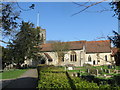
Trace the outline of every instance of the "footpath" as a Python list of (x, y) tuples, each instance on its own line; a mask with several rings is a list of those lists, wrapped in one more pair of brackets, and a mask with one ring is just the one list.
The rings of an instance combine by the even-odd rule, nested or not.
[(3, 89), (1, 90), (8, 89), (19, 89), (20, 87), (20, 89), (24, 88), (28, 89), (27, 88), (31, 89), (32, 87), (34, 90), (37, 86), (37, 78), (38, 80), (37, 76), (38, 78), (37, 73), (37, 69), (30, 69), (27, 71), (18, 78), (16, 79), (3, 80), (2, 83), (3, 85)]

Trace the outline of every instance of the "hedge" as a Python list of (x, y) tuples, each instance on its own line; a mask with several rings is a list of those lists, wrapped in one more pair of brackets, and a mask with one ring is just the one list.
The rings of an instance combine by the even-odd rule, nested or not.
[(97, 83), (90, 82), (82, 79), (83, 78), (77, 77), (70, 77), (68, 73), (66, 72), (68, 71), (64, 71), (64, 69), (59, 67), (49, 66), (41, 66), (43, 67), (39, 67), (38, 72), (39, 76), (38, 87), (36, 87), (40, 89), (38, 90), (45, 89), (71, 89), (69, 90), (82, 89), (80, 90), (84, 89), (88, 89), (86, 90), (93, 89), (98, 89), (96, 88), (101, 89), (112, 89), (110, 88), (118, 90), (120, 89), (120, 87), (112, 87), (109, 85), (102, 85), (98, 86)]

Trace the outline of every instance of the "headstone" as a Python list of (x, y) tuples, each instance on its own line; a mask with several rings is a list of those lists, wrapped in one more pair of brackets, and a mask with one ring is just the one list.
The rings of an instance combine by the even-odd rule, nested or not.
[(104, 69), (105, 74), (106, 73), (106, 69)]
[(87, 69), (87, 73), (90, 73), (90, 71), (91, 70)]
[(104, 77), (106, 77), (106, 74), (104, 74)]
[(110, 73), (110, 69), (109, 70), (108, 68), (107, 73)]
[(95, 75), (98, 75), (98, 69), (95, 70)]
[(69, 70), (73, 70), (73, 67), (68, 67), (67, 69)]
[(100, 70), (103, 71), (103, 68), (101, 66)]

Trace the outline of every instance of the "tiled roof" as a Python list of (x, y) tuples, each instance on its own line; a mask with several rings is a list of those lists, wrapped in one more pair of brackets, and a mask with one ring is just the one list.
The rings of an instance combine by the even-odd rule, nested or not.
[[(85, 46), (85, 49), (87, 53), (88, 53), (92, 52), (90, 53), (98, 52), (111, 52), (111, 45), (109, 40), (102, 40), (100, 41), (77, 41), (65, 42), (63, 43), (68, 43), (70, 45), (69, 48), (71, 50), (78, 50), (83, 49), (83, 46)], [(40, 47), (42, 48), (41, 51), (53, 51), (51, 44), (52, 45), (51, 43), (46, 43), (48, 44), (44, 44)]]
[(95, 53), (102, 52), (100, 53), (105, 52), (111, 52), (111, 45), (109, 40), (103, 40), (99, 41), (87, 41), (85, 45), (86, 51), (88, 53), (94, 53), (97, 52)]

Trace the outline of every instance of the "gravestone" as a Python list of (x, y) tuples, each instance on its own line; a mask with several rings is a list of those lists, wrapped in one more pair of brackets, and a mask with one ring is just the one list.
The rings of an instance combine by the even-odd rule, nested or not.
[(106, 69), (104, 69), (103, 70), (106, 74)]
[(73, 70), (73, 67), (68, 67), (67, 69), (69, 70)]
[(100, 70), (103, 71), (103, 68), (101, 66)]
[(110, 73), (110, 71), (111, 70), (107, 69), (106, 73)]
[(91, 70), (87, 69), (87, 73), (90, 73), (90, 71)]
[(95, 70), (95, 75), (98, 75), (98, 69)]

